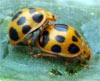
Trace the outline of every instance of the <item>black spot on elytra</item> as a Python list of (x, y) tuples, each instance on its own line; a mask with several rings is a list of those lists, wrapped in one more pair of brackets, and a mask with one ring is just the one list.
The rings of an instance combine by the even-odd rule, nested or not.
[(22, 28), (22, 32), (25, 34), (29, 32), (31, 28), (29, 25), (26, 25)]
[(64, 42), (65, 38), (63, 36), (57, 35), (55, 39), (59, 42), (62, 43)]
[(22, 11), (18, 12), (12, 19), (12, 21), (16, 19), (22, 12)]
[(43, 47), (48, 43), (49, 39), (49, 32), (48, 31), (44, 31), (42, 35), (40, 36), (39, 34), (39, 39), (38, 40), (41, 47)]
[(53, 52), (60, 53), (61, 51), (61, 47), (58, 45), (53, 45), (51, 48), (52, 53)]
[(34, 16), (32, 17), (34, 21), (38, 23), (42, 21), (43, 19), (43, 15), (41, 14), (34, 14), (36, 15), (32, 15)]
[(72, 41), (77, 42), (79, 40), (74, 36), (72, 36)]
[(71, 44), (68, 48), (69, 53), (74, 54), (80, 51), (80, 49), (77, 45), (73, 44)]
[(32, 9), (28, 12), (31, 14), (35, 13), (35, 10), (32, 10)]
[(81, 37), (77, 31), (75, 31), (75, 33), (80, 39)]
[(55, 27), (56, 30), (60, 31), (64, 32), (62, 31), (66, 32), (68, 30), (68, 26), (63, 24), (56, 24)]
[(17, 22), (18, 25), (22, 25), (23, 24), (26, 22), (26, 18), (24, 17), (20, 17), (18, 21)]
[(10, 37), (13, 41), (17, 41), (19, 38), (17, 31), (12, 27), (11, 27), (9, 31), (9, 35)]

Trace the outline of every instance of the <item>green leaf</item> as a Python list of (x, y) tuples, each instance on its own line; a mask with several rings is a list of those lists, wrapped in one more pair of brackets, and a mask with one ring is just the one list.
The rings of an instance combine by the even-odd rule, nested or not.
[[(77, 0), (35, 0), (37, 1), (29, 0), (13, 0), (15, 1), (9, 0), (4, 0), (0, 1), (0, 81), (99, 81), (100, 79), (99, 77), (100, 73), (100, 67), (99, 69), (100, 63), (100, 22), (99, 24), (100, 18), (100, 12), (99, 5), (100, 1), (98, 0), (90, 0), (92, 1), (84, 0), (85, 1)], [(57, 58), (41, 57), (37, 59), (30, 55), (30, 50), (28, 46), (26, 45), (19, 44), (14, 47), (10, 45), (8, 35), (8, 26), (10, 21), (12, 17), (15, 13), (24, 8), (41, 8), (46, 9), (50, 11), (55, 14), (58, 18), (56, 23), (64, 24), (68, 24), (71, 25), (77, 29), (84, 37), (88, 42), (92, 51), (92, 57), (89, 63), (89, 68), (83, 68), (82, 66), (78, 65), (78, 61), (75, 62), (68, 66), (65, 65), (65, 59), (63, 58)], [(35, 52), (34, 54), (41, 52), (37, 47), (33, 46)], [(34, 41), (38, 32), (35, 33)]]

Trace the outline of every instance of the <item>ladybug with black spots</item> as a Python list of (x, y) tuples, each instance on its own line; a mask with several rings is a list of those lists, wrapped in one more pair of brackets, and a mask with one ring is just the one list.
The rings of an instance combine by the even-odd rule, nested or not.
[(50, 24), (52, 25), (48, 25), (48, 27), (41, 31), (39, 35), (38, 36), (35, 41), (35, 45), (43, 51), (45, 52), (35, 55), (33, 56), (36, 58), (37, 58), (41, 56), (57, 57), (60, 56), (67, 58), (69, 58), (69, 62), (68, 59), (66, 63), (67, 65), (72, 61), (77, 59), (81, 59), (81, 66), (82, 64), (85, 68), (86, 67), (88, 66), (87, 62), (86, 64), (84, 64), (84, 60), (88, 61), (90, 58), (91, 54), (91, 50), (88, 45), (74, 28), (69, 25), (61, 24)]
[[(25, 8), (27, 9), (22, 9), (24, 10), (20, 11), (17, 13), (15, 15), (10, 22), (8, 29), (8, 31), (10, 42), (13, 46), (14, 45), (18, 44), (18, 43), (23, 41), (28, 43), (29, 47), (32, 49), (31, 52), (32, 54), (33, 50), (31, 44), (33, 37), (33, 32), (40, 28), (41, 26), (44, 27), (45, 27), (45, 25), (50, 23), (50, 21), (56, 21), (56, 17), (50, 12), (49, 11), (36, 8)], [(28, 41), (24, 38), (29, 34), (31, 33), (32, 34), (29, 39)]]

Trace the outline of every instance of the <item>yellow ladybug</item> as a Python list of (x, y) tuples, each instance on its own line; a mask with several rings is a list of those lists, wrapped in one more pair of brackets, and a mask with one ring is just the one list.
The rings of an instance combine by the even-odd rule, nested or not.
[[(39, 35), (36, 39), (35, 41), (35, 45), (39, 48), (45, 52), (43, 53), (41, 53), (33, 56), (36, 58), (37, 58), (41, 56), (45, 56), (56, 57), (60, 56), (64, 57), (69, 58), (69, 62), (74, 60), (77, 59), (81, 59), (81, 64), (85, 66), (86, 65), (87, 67), (87, 65), (83, 63), (83, 59), (85, 60), (89, 60), (91, 55), (91, 50), (83, 39), (75, 29), (69, 25), (61, 24), (50, 24), (52, 25), (48, 25), (48, 27), (41, 31)], [(68, 61), (65, 63), (68, 64)]]
[(30, 37), (27, 43), (28, 43), (29, 47), (32, 48), (31, 43), (33, 36), (33, 32), (38, 29), (42, 26), (42, 27), (46, 26), (44, 25), (48, 23), (51, 21), (56, 21), (56, 19), (54, 15), (50, 12), (49, 11), (35, 8), (25, 8), (27, 9), (23, 9), (23, 10), (18, 12), (12, 19), (10, 22), (8, 29), (8, 31), (10, 42), (12, 45), (15, 45), (19, 43), (20, 42), (24, 41), (26, 42), (25, 38), (28, 34), (32, 33), (32, 37), (31, 35)]

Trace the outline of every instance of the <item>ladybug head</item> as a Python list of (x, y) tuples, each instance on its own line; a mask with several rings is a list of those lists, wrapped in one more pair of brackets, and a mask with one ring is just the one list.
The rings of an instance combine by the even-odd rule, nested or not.
[(50, 12), (46, 10), (45, 11), (46, 15), (48, 20), (56, 21), (56, 17)]
[(87, 57), (88, 55), (87, 59), (89, 60), (91, 55), (91, 49), (88, 47), (86, 51)]
[(91, 55), (91, 50), (86, 42), (85, 44), (84, 42), (83, 49), (84, 49), (83, 54), (87, 60), (89, 60)]

